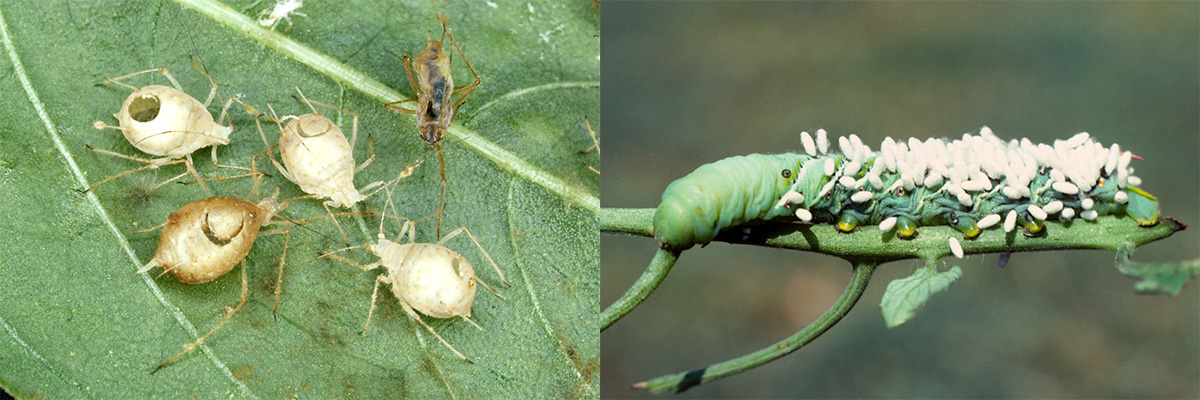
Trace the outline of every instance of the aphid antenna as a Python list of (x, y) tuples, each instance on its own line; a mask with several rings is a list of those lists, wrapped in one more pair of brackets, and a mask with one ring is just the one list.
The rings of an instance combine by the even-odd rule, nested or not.
[[(314, 102), (307, 99), (298, 86), (294, 87), (299, 95), (299, 97), (293, 96), (294, 99), (298, 102), (307, 105), (314, 114), (322, 115), (313, 105)], [(328, 108), (335, 109), (337, 108), (321, 103), (319, 104)]]
[(189, 34), (189, 41), (193, 48), (195, 55), (189, 55), (189, 60), (195, 69), (202, 74), (205, 78), (209, 80), (212, 87), (208, 96), (204, 103), (207, 106), (215, 96), (220, 104), (225, 104), (224, 100), (222, 100), (217, 92), (217, 86), (210, 74), (205, 63), (203, 61), (199, 54), (198, 46), (195, 44), (193, 35)]

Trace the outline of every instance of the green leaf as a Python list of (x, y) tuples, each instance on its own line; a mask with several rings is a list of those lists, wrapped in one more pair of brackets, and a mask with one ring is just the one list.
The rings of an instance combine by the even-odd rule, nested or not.
[(880, 306), (884, 318), (889, 328), (894, 328), (913, 318), (918, 310), (925, 305), (927, 301), (935, 295), (944, 291), (961, 277), (963, 271), (957, 266), (953, 266), (950, 270), (943, 272), (937, 272), (936, 261), (930, 260), (925, 267), (919, 268), (910, 277), (894, 280), (889, 283), (882, 298)]
[[(599, 131), (598, 20), (590, 4), (475, 2), (452, 3), (307, 2), (290, 30), (282, 23), (273, 34), (256, 27), (252, 18), (273, 1), (242, 1), (225, 6), (207, 1), (129, 2), (112, 0), (87, 2), (0, 2), (3, 49), (0, 70), (0, 211), (5, 239), (0, 244), (0, 387), (18, 397), (89, 398), (149, 397), (480, 398), (597, 397), (599, 388), (598, 289), (596, 218), (599, 157), (584, 124), (585, 115)], [(117, 86), (97, 87), (105, 78), (166, 66), (189, 94), (203, 101), (210, 85), (189, 63), (189, 56), (200, 57), (225, 97), (235, 96), (262, 110), (269, 104), (282, 115), (308, 112), (291, 98), (298, 87), (310, 98), (358, 113), (360, 130), (354, 156), (361, 162), (371, 141), (377, 159), (354, 178), (358, 186), (395, 177), (405, 166), (424, 159), (413, 175), (399, 182), (390, 197), (399, 214), (415, 220), (436, 212), (440, 179), (436, 157), (417, 135), (414, 116), (386, 111), (381, 104), (413, 95), (400, 61), (387, 52), (414, 55), (425, 46), (428, 30), (437, 36), (439, 13), (447, 15), (454, 37), (484, 81), (462, 107), (444, 142), (447, 184), (443, 232), (466, 225), (505, 272), (512, 286), (499, 288), (504, 300), (480, 290), (471, 313), (483, 332), (460, 320), (426, 318), (432, 327), (475, 363), (462, 362), (407, 316), (390, 292), (381, 292), (370, 328), (361, 336), (377, 271), (366, 272), (316, 255), (344, 247), (338, 228), (327, 220), (291, 228), (277, 317), (273, 319), (274, 290), (284, 238), (278, 235), (260, 237), (244, 263), (250, 278), (248, 303), (200, 347), (152, 375), (149, 371), (217, 324), (240, 297), (240, 270), (196, 287), (133, 272), (153, 256), (159, 233), (132, 233), (162, 223), (170, 212), (207, 195), (196, 186), (170, 184), (147, 194), (144, 189), (184, 171), (179, 164), (137, 173), (107, 183), (85, 196), (77, 190), (139, 164), (85, 150), (84, 145), (144, 157), (114, 130), (94, 130), (93, 120), (117, 125), (112, 115), (130, 91)], [(233, 106), (231, 144), (218, 148), (220, 162), (244, 166), (265, 149), (252, 117)], [(352, 245), (374, 242), (379, 217), (338, 218)], [(499, 280), (468, 239), (454, 239), (446, 245), (464, 255), (489, 284)], [(327, 215), (319, 200), (292, 200), (283, 215), (296, 221)], [(304, 194), (263, 161), (257, 167), (268, 174), (261, 192), (280, 188), (282, 199)], [(210, 185), (218, 195), (248, 195), (249, 181)], [(232, 174), (211, 164), (208, 148), (193, 155), (201, 173)], [(417, 242), (436, 242), (433, 218), (418, 222)], [(132, 85), (170, 84), (157, 72), (128, 79)], [(452, 74), (463, 85), (471, 75), (455, 52)], [(386, 209), (382, 192), (352, 211)], [(376, 260), (364, 251), (349, 250), (347, 256), (362, 264)], [(349, 133), (350, 117), (328, 114)], [(277, 139), (278, 129), (264, 124), (269, 141)], [(390, 222), (385, 228), (390, 238), (399, 231)]]
[(1137, 263), (1129, 260), (1136, 247), (1131, 243), (1125, 243), (1118, 247), (1116, 265), (1121, 272), (1131, 277), (1141, 279), (1135, 285), (1135, 290), (1142, 294), (1151, 294), (1166, 293), (1172, 295), (1178, 295), (1190, 278), (1200, 274), (1200, 259), (1161, 263)]

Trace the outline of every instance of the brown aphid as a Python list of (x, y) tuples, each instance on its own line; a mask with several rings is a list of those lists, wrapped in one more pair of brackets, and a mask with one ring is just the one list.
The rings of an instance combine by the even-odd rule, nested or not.
[[(427, 45), (414, 60), (406, 55), (402, 59), (408, 78), (416, 97), (385, 104), (387, 109), (416, 115), (419, 134), (428, 145), (438, 153), (441, 178), (437, 219), (437, 236), (440, 237), (441, 217), (444, 206), (444, 192), (446, 184), (444, 157), (439, 143), (458, 109), (482, 81), (463, 53), (448, 28), (449, 23), (443, 14), (437, 15), (443, 26), (443, 35), (441, 41), (431, 41), (431, 32), (427, 38)], [(451, 73), (451, 54), (444, 49), (443, 44), (447, 37), (452, 43), (475, 78), (475, 82), (460, 88), (455, 88)], [(397, 105), (414, 101), (418, 102), (415, 110), (400, 107)], [(457, 100), (453, 99), (455, 95), (459, 96)]]

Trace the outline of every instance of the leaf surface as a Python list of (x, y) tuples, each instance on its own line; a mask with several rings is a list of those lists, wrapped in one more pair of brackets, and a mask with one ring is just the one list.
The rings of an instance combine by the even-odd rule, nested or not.
[(935, 263), (931, 262), (927, 266), (917, 269), (910, 277), (894, 280), (889, 283), (882, 298), (880, 306), (885, 322), (889, 328), (894, 328), (915, 317), (917, 311), (922, 307), (934, 296), (944, 291), (962, 276), (962, 269), (954, 265), (950, 270), (943, 272), (937, 272)]
[[(19, 397), (93, 398), (140, 397), (492, 398), (598, 397), (598, 260), (595, 218), (599, 160), (583, 122), (586, 115), (599, 131), (598, 22), (588, 4), (463, 2), (451, 4), (356, 2), (310, 2), (272, 35), (254, 26), (253, 18), (272, 3), (148, 2), (0, 2), (5, 57), (0, 59), (0, 209), (5, 239), (0, 241), (0, 365), (0, 387)], [(355, 157), (361, 163), (372, 144), (377, 159), (354, 178), (357, 185), (393, 178), (408, 165), (423, 160), (412, 176), (398, 182), (390, 198), (400, 216), (416, 220), (436, 212), (440, 180), (437, 158), (417, 135), (414, 116), (384, 110), (383, 103), (413, 96), (400, 61), (387, 52), (414, 55), (425, 46), (428, 30), (438, 39), (438, 13), (448, 16), (455, 39), (484, 81), (461, 109), (443, 143), (446, 162), (446, 205), (442, 232), (466, 225), (505, 272), (512, 286), (499, 288), (504, 300), (480, 290), (471, 313), (483, 332), (460, 320), (426, 318), (432, 327), (475, 363), (462, 362), (407, 316), (389, 291), (381, 292), (370, 328), (362, 334), (376, 274), (316, 256), (345, 246), (337, 227), (327, 219), (291, 229), (277, 319), (271, 315), (284, 236), (260, 236), (243, 265), (249, 269), (249, 301), (201, 347), (154, 374), (149, 371), (217, 324), (240, 295), (239, 269), (202, 286), (133, 273), (154, 255), (158, 232), (133, 233), (162, 223), (170, 212), (207, 195), (195, 185), (170, 184), (147, 194), (145, 189), (184, 171), (180, 164), (141, 172), (106, 183), (87, 196), (78, 190), (140, 164), (86, 151), (84, 145), (145, 158), (116, 131), (93, 129), (93, 120), (117, 125), (113, 115), (130, 91), (117, 85), (94, 86), (109, 77), (166, 66), (189, 94), (203, 101), (210, 85), (188, 60), (197, 55), (218, 85), (222, 99), (234, 96), (264, 111), (269, 103), (280, 115), (309, 113), (292, 99), (297, 87), (310, 99), (353, 111), (361, 118)], [(217, 149), (220, 162), (244, 166), (265, 149), (251, 116), (232, 106), (232, 144)], [(351, 246), (373, 242), (381, 222), (377, 216), (339, 217)], [(495, 286), (500, 280), (469, 240), (456, 238), (446, 245), (469, 259), (482, 279)], [(304, 194), (263, 158), (257, 167), (268, 174), (259, 193), (280, 189), (283, 200)], [(294, 221), (327, 215), (319, 200), (291, 201), (283, 214)], [(209, 184), (217, 195), (250, 196), (249, 181)], [(232, 174), (212, 165), (207, 147), (192, 156), (201, 173)], [(417, 223), (417, 242), (437, 242), (433, 217)], [(388, 195), (381, 191), (351, 211), (384, 210)], [(470, 73), (455, 52), (452, 68), (459, 86), (470, 82)], [(158, 73), (129, 78), (131, 85), (170, 84)], [(364, 264), (377, 260), (365, 250), (347, 250), (347, 257)], [(350, 116), (322, 110), (350, 134)], [(265, 136), (274, 144), (280, 131), (272, 124), (263, 124)], [(383, 226), (389, 238), (399, 233), (395, 223)]]

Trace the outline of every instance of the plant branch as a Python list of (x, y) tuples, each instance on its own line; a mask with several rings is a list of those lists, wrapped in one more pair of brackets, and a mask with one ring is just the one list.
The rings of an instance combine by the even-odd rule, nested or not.
[(703, 368), (661, 377), (633, 385), (633, 389), (644, 389), (654, 392), (670, 391), (678, 393), (698, 385), (754, 368), (796, 351), (822, 334), (843, 318), (861, 297), (877, 265), (874, 261), (860, 259), (850, 261), (853, 267), (852, 277), (846, 290), (833, 307), (807, 327), (786, 339), (753, 353)]
[[(841, 233), (831, 224), (810, 225), (786, 222), (772, 222), (749, 226), (749, 234), (741, 229), (727, 229), (715, 240), (738, 244), (748, 244), (811, 251), (847, 258), (869, 258), (880, 262), (912, 258), (935, 259), (952, 254), (947, 241), (952, 237), (958, 239), (967, 254), (1078, 249), (1104, 249), (1116, 251), (1121, 244), (1128, 242), (1138, 246), (1167, 237), (1174, 233), (1184, 229), (1185, 225), (1169, 217), (1161, 217), (1159, 223), (1152, 227), (1140, 227), (1130, 219), (1113, 216), (1105, 216), (1092, 221), (1076, 219), (1066, 223), (1046, 221), (1046, 233), (1037, 237), (1026, 237), (1017, 230), (1007, 233), (995, 228), (986, 230), (975, 239), (963, 239), (963, 235), (952, 227), (938, 226), (920, 227), (916, 238), (910, 240), (898, 239), (893, 234), (882, 232), (873, 226), (861, 226), (852, 233)], [(600, 230), (605, 233), (653, 236), (653, 221), (654, 209), (621, 209), (603, 208), (600, 213)]]
[(680, 251), (659, 248), (649, 266), (640, 278), (616, 301), (601, 313), (600, 319), (601, 323), (601, 331), (606, 329), (631, 311), (653, 292), (661, 283), (678, 258)]

